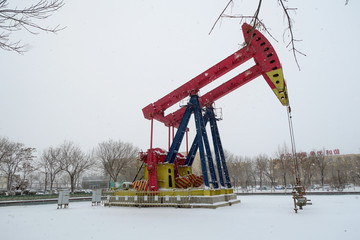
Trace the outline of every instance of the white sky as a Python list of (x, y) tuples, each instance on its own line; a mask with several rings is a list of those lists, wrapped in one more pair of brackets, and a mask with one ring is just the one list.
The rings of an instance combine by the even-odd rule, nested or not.
[[(72, 140), (86, 150), (90, 150), (104, 140), (112, 139), (130, 142), (145, 151), (149, 146), (150, 132), (150, 122), (143, 117), (142, 108), (157, 100), (239, 49), (243, 39), (239, 20), (224, 19), (215, 28), (212, 34), (207, 34), (228, 0), (143, 1), (139, 0), (126, 1), (110, 0), (103, 2), (91, 0), (66, 1), (64, 8), (42, 24), (53, 26), (59, 25), (68, 27), (57, 35), (49, 34), (31, 35), (25, 32), (19, 32), (14, 35), (30, 45), (30, 50), (23, 55), (2, 51), (0, 57), (1, 68), (0, 89), (0, 135), (36, 148), (40, 151), (49, 146), (57, 146), (65, 140)], [(342, 154), (360, 152), (360, 117), (358, 107), (360, 100), (360, 84), (357, 78), (360, 49), (357, 43), (360, 36), (359, 19), (360, 2), (350, 0), (348, 6), (344, 6), (345, 0), (289, 1), (289, 6), (298, 8), (297, 13), (292, 15), (295, 21), (295, 37), (304, 40), (296, 45), (300, 51), (306, 53), (306, 57), (299, 56), (301, 71), (297, 69), (294, 59), (282, 40), (285, 24), (283, 15), (276, 0), (264, 1), (260, 15), (278, 42), (266, 35), (275, 48), (283, 67), (291, 102), (297, 150), (309, 152), (314, 149), (339, 149)], [(290, 142), (286, 111), (272, 92), (263, 78), (259, 77), (215, 103), (222, 108), (223, 118), (219, 125), (224, 148), (237, 155), (252, 156), (263, 153), (273, 156), (279, 146), (285, 143), (290, 147)], [(251, 15), (255, 10), (258, 1), (238, 0), (227, 13)], [(156, 122), (154, 145), (167, 149), (168, 129), (162, 124)], [(209, 89), (228, 79), (224, 78), (215, 82)], [(20, 6), (26, 1), (10, 1)], [(190, 142), (194, 136), (194, 127), (190, 135)], [(239, 70), (244, 70), (252, 65), (247, 64)]]

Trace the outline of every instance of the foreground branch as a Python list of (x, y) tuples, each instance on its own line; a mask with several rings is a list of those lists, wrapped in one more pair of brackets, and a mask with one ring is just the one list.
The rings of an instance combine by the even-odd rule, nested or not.
[(286, 19), (287, 23), (287, 27), (284, 33), (288, 32), (290, 37), (290, 40), (286, 46), (287, 48), (290, 46), (291, 46), (290, 51), (292, 51), (294, 58), (299, 70), (300, 70), (300, 66), (297, 59), (297, 54), (302, 54), (300, 55), (306, 56), (305, 54), (296, 49), (295, 44), (296, 41), (301, 41), (294, 38), (293, 29), (292, 20), (289, 14), (289, 11), (294, 11), (297, 9), (293, 8), (289, 8), (284, 5), (284, 0), (278, 0), (278, 1), (282, 8), (284, 12)]
[[(252, 16), (240, 15), (229, 15), (225, 14), (225, 12), (233, 1), (234, 0), (230, 0), (217, 19), (211, 29), (210, 34), (213, 30), (215, 26), (219, 21), (220, 19), (225, 18), (236, 18), (241, 20), (240, 25), (243, 20), (250, 20), (250, 24), (252, 27), (250, 34), (249, 33), (250, 38), (245, 41), (248, 45), (251, 43), (253, 37), (253, 33), (255, 29), (266, 32), (268, 34), (276, 41), (277, 41), (268, 30), (263, 21), (259, 17), (260, 11), (262, 4), (262, 0), (259, 0), (257, 8), (255, 12)], [(286, 18), (287, 26), (285, 30), (284, 29), (284, 34), (288, 33), (290, 39), (286, 46), (288, 48), (292, 51), (295, 61), (300, 71), (300, 66), (298, 62), (297, 55), (300, 54), (306, 56), (305, 54), (300, 51), (296, 48), (295, 43), (300, 40), (295, 39), (294, 35), (293, 30), (292, 20), (289, 14), (289, 11), (295, 11), (297, 8), (290, 8), (284, 5), (284, 0), (278, 0), (279, 5), (281, 6), (283, 11)], [(346, 3), (347, 4), (348, 0)]]
[(37, 20), (42, 20), (46, 19), (51, 16), (55, 12), (65, 5), (64, 4), (63, 0), (41, 0), (35, 4), (28, 7), (22, 8), (8, 8), (7, 0), (0, 0), (0, 28), (2, 31), (0, 34), (0, 48), (4, 50), (10, 51), (14, 51), (21, 54), (25, 52), (26, 45), (21, 43), (21, 41), (15, 41), (11, 40), (12, 33), (16, 31), (24, 30), (32, 34), (39, 34), (39, 32), (45, 32), (56, 33), (59, 31), (64, 29), (64, 27), (57, 26), (53, 27), (45, 27), (37, 23)]

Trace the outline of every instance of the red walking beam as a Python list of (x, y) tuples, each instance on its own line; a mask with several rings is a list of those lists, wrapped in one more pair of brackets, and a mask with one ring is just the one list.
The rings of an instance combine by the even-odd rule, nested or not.
[(284, 80), (280, 62), (274, 49), (268, 40), (258, 31), (254, 30), (250, 44), (249, 43), (251, 28), (252, 27), (244, 22), (242, 28), (246, 44), (246, 46), (223, 60), (183, 85), (157, 101), (143, 108), (143, 114), (146, 119), (155, 119), (163, 123), (167, 126), (173, 126), (178, 127), (182, 118), (185, 109), (182, 108), (165, 116), (164, 115), (165, 110), (187, 97), (198, 92), (202, 88), (240, 65), (253, 57), (256, 65), (241, 73), (214, 89), (204, 95), (200, 99), (201, 106), (211, 106), (217, 100), (252, 80), (261, 75), (264, 77), (268, 84), (280, 101), (284, 106), (288, 106), (288, 99), (286, 85)]

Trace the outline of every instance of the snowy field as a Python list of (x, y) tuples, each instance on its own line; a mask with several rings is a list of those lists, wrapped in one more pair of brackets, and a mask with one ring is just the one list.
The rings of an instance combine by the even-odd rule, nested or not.
[(324, 196), (308, 196), (313, 201), (313, 206), (307, 206), (296, 215), (293, 210), (293, 204), (291, 196), (261, 196), (238, 196), (242, 203), (231, 206), (215, 209), (140, 208), (135, 208), (92, 206), (90, 202), (82, 202), (70, 203), (69, 209), (57, 209), (57, 204), (30, 206), (22, 206), (0, 207), (0, 240), (6, 240), (29, 239), (40, 240), (93, 239), (116, 240), (139, 239), (204, 239), (209, 240), (242, 239), (247, 240), (256, 239), (273, 240), (290, 239), (339, 239), (343, 240), (350, 239), (360, 239), (360, 195)]

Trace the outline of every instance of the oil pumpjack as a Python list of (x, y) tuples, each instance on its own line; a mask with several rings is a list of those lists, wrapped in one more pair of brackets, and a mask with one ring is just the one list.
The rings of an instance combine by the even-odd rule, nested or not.
[[(133, 181), (133, 191), (121, 191), (115, 192), (116, 199), (109, 201), (109, 205), (119, 205), (166, 206), (172, 201), (170, 197), (174, 198), (173, 202), (176, 206), (189, 207), (201, 206), (198, 196), (203, 196), (200, 198), (205, 200), (204, 196), (213, 197), (211, 201), (203, 203), (203, 205), (220, 206), (219, 202), (230, 205), (239, 201), (233, 193), (217, 123), (218, 120), (214, 112), (214, 102), (247, 83), (260, 76), (263, 77), (283, 106), (289, 106), (287, 88), (283, 75), (282, 66), (272, 45), (260, 32), (244, 22), (242, 29), (245, 41), (245, 47), (237, 51), (155, 102), (148, 105), (142, 109), (144, 117), (151, 121), (151, 134), (150, 147), (147, 151), (140, 154), (140, 159), (145, 167), (143, 179)], [(246, 70), (205, 94), (199, 95), (200, 89), (251, 59), (255, 60), (255, 65)], [(159, 121), (169, 128), (169, 151), (153, 147), (153, 120)], [(178, 151), (185, 135), (187, 136), (189, 120), (192, 114), (194, 115), (196, 130), (196, 135), (186, 157)], [(192, 173), (192, 166), (197, 151), (199, 151), (202, 173), (200, 177)], [(186, 98), (190, 98), (186, 105), (171, 113), (165, 115), (165, 111)], [(213, 145), (213, 149), (216, 165), (212, 155), (206, 125), (210, 123)], [(174, 136), (174, 128), (178, 128), (171, 144), (170, 132), (172, 128)]]

